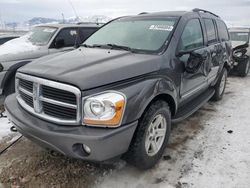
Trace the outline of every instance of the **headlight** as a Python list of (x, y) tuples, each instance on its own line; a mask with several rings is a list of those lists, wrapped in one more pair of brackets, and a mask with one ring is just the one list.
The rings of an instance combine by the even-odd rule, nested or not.
[(126, 103), (126, 96), (121, 93), (110, 91), (93, 96), (89, 97), (83, 99), (83, 124), (85, 124), (91, 126), (96, 126), (115, 127), (120, 126)]
[(240, 51), (236, 52), (234, 54), (235, 57), (240, 57), (244, 54)]

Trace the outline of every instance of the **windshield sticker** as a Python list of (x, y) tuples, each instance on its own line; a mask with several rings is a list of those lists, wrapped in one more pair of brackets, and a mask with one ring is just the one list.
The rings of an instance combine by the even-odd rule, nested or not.
[(52, 33), (57, 29), (48, 28), (47, 28), (42, 31)]
[(75, 30), (71, 30), (70, 33), (70, 35), (75, 36), (73, 35), (77, 35), (77, 31)]
[(149, 28), (149, 30), (153, 30), (168, 31), (172, 31), (174, 27), (169, 25), (151, 25)]

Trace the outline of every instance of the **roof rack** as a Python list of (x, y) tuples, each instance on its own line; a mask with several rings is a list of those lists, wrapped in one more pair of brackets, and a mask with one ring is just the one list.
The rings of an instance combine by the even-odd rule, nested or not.
[(213, 15), (219, 18), (219, 16), (209, 11), (202, 9), (196, 8), (191, 11), (195, 12), (199, 12), (197, 13), (201, 12), (208, 13)]

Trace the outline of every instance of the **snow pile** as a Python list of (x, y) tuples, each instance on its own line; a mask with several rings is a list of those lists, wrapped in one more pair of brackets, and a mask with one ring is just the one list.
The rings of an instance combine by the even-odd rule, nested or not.
[(11, 40), (0, 46), (0, 55), (15, 54), (19, 54), (17, 53), (23, 52), (34, 51), (38, 49), (39, 47), (32, 44), (28, 39), (30, 35), (30, 33), (19, 38)]
[(2, 118), (0, 118), (0, 141), (4, 138), (11, 134), (12, 132), (10, 131), (10, 127), (12, 126), (8, 119), (9, 118), (4, 117)]

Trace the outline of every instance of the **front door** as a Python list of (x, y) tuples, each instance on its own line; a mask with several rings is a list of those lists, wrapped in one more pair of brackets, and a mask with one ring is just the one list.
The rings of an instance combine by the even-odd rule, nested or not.
[[(182, 100), (189, 98), (202, 91), (207, 87), (207, 76), (205, 72), (206, 66), (209, 60), (209, 49), (204, 46), (204, 37), (202, 28), (201, 23), (199, 18), (195, 18), (188, 21), (183, 31), (178, 47), (179, 54), (184, 54), (182, 55), (177, 55), (178, 61), (185, 67), (183, 71), (180, 89), (180, 95)], [(192, 61), (197, 64), (196, 69), (193, 73), (192, 71), (187, 71), (187, 65), (191, 63), (192, 65)], [(199, 60), (199, 62), (196, 61)]]

